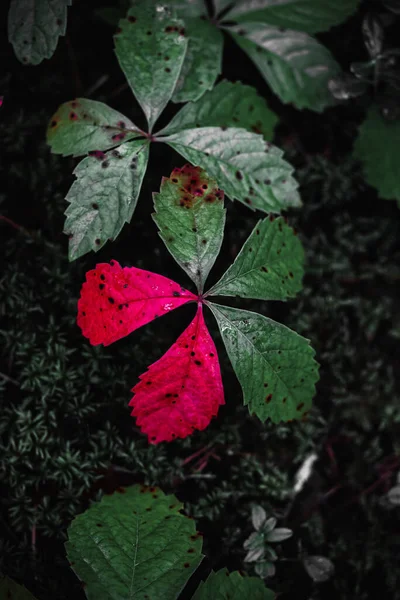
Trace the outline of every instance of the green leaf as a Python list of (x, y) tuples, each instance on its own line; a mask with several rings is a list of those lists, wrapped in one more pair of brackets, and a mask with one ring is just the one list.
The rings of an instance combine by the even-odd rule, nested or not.
[(400, 155), (399, 151), (400, 129), (400, 120), (390, 121), (384, 119), (380, 113), (378, 106), (372, 105), (369, 110), (365, 121), (361, 124), (354, 148), (354, 154), (362, 163), (365, 178), (369, 185), (373, 186), (377, 189), (379, 197), (385, 199), (395, 199), (400, 202)]
[(292, 229), (285, 222), (283, 218), (271, 220), (267, 218), (258, 222), (233, 263), (206, 295), (239, 296), (245, 298), (249, 298), (269, 300), (283, 300), (295, 296), (302, 286), (304, 252), (300, 241)]
[(223, 36), (220, 30), (208, 21), (201, 18), (187, 18), (185, 21), (185, 31), (188, 38), (188, 44), (185, 58), (175, 89), (172, 99), (175, 102), (181, 102), (194, 101), (201, 97), (206, 91), (212, 89), (214, 83), (222, 69)]
[(6, 600), (6, 599), (19, 600), (36, 600), (34, 596), (23, 586), (18, 584), (14, 581), (6, 576), (0, 576), (0, 598)]
[(256, 530), (256, 531), (260, 530), (263, 524), (266, 520), (266, 513), (264, 509), (259, 505), (253, 505), (252, 510), (251, 517), (253, 526)]
[(290, 206), (300, 206), (301, 202), (297, 190), (297, 183), (292, 176), (293, 168), (282, 157), (282, 151), (264, 140), (261, 136), (236, 128), (204, 127), (193, 129), (187, 129), (160, 140), (167, 143), (190, 162), (203, 168), (219, 185), (232, 200), (239, 200), (253, 209), (259, 209), (265, 212), (278, 212)]
[(274, 592), (266, 588), (260, 578), (244, 577), (237, 571), (229, 573), (225, 568), (215, 572), (212, 571), (205, 582), (201, 582), (194, 595), (192, 600), (243, 600), (249, 598), (253, 600), (274, 600), (275, 596)]
[(263, 421), (269, 418), (275, 423), (299, 418), (305, 415), (311, 407), (311, 401), (315, 391), (315, 384), (318, 379), (318, 366), (313, 357), (315, 352), (309, 345), (309, 341), (283, 325), (259, 314), (234, 308), (208, 303), (216, 319), (232, 365), (243, 390), (244, 404), (248, 405), (250, 414), (255, 414)]
[(292, 537), (293, 533), (291, 529), (285, 528), (277, 528), (267, 534), (266, 539), (266, 541), (271, 542), (277, 543), (285, 540), (291, 537)]
[[(204, 15), (207, 15), (207, 9), (205, 4), (205, 0), (168, 0), (167, 4), (170, 9), (174, 11), (179, 17), (186, 18), (196, 17)], [(162, 4), (159, 0), (146, 0), (146, 4), (152, 3), (153, 5)], [(144, 0), (130, 0), (132, 5), (141, 4)]]
[(70, 204), (66, 211), (65, 231), (70, 238), (69, 247), (69, 259), (73, 260), (92, 250), (97, 251), (110, 239), (115, 239), (121, 230), (125, 222), (129, 222), (132, 217), (140, 191), (147, 165), (149, 150), (147, 141), (137, 140), (125, 144), (100, 156), (89, 156), (82, 160), (77, 166), (74, 172), (77, 178), (68, 193), (66, 199)]
[(118, 60), (132, 90), (146, 116), (150, 130), (172, 96), (185, 56), (187, 45), (187, 39), (184, 35), (184, 25), (183, 21), (173, 18), (168, 8), (164, 6), (143, 2), (129, 9), (127, 18), (120, 21), (120, 29), (115, 38), (115, 49)]
[(163, 178), (160, 193), (153, 194), (156, 213), (152, 216), (160, 230), (160, 236), (176, 261), (195, 283), (199, 292), (202, 293), (204, 284), (219, 252), (222, 244), (225, 220), (225, 212), (223, 200), (223, 194), (214, 180), (210, 178), (202, 169), (188, 165), (180, 169), (174, 169), (170, 178)]
[(24, 64), (37, 65), (44, 59), (52, 56), (57, 46), (59, 35), (65, 35), (67, 19), (67, 7), (71, 5), (71, 0), (11, 0), (8, 16), (8, 38), (13, 47), (18, 60)]
[(238, 0), (224, 18), (230, 21), (234, 20), (240, 22), (260, 22), (278, 27), (283, 27), (310, 33), (314, 33), (324, 31), (344, 21), (357, 10), (360, 0), (340, 0), (336, 2), (329, 0)]
[(212, 91), (206, 93), (196, 102), (186, 104), (174, 117), (171, 121), (159, 134), (168, 135), (187, 129), (198, 127), (220, 126), (227, 127), (240, 127), (256, 133), (262, 134), (266, 139), (272, 139), (274, 130), (278, 120), (277, 116), (269, 108), (264, 98), (260, 97), (255, 88), (238, 82), (234, 83), (224, 80), (216, 85)]
[(158, 488), (136, 485), (109, 496), (104, 496), (100, 502), (92, 505), (87, 511), (74, 519), (68, 530), (67, 556), (79, 578), (86, 583), (85, 592), (89, 600), (143, 600), (147, 598), (154, 600), (175, 600), (191, 575), (201, 562), (202, 539), (196, 532), (194, 522), (179, 512), (183, 506), (174, 496), (167, 496)]
[(285, 103), (293, 103), (298, 109), (306, 108), (319, 112), (335, 102), (328, 88), (328, 81), (337, 76), (342, 71), (328, 50), (315, 39), (307, 34), (291, 30), (284, 31), (274, 27), (255, 22), (229, 28), (230, 33), (239, 45), (254, 63), (275, 94)]
[(94, 150), (106, 150), (141, 135), (136, 126), (121, 113), (100, 102), (82, 98), (78, 98), (61, 105), (51, 119), (47, 131), (47, 142), (51, 147), (53, 153), (78, 156)]

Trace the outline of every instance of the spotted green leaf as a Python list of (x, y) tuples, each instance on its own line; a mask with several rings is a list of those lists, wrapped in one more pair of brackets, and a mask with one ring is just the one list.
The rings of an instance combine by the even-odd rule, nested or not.
[(314, 359), (314, 351), (309, 345), (309, 341), (283, 325), (259, 314), (234, 308), (208, 303), (217, 321), (231, 363), (243, 390), (244, 404), (248, 406), (250, 414), (256, 414), (262, 422), (269, 418), (275, 423), (299, 418), (305, 415), (311, 407), (311, 401), (315, 391), (315, 384), (318, 379), (318, 366)]
[(266, 588), (261, 579), (253, 577), (244, 577), (237, 571), (229, 573), (225, 568), (215, 572), (211, 572), (206, 581), (201, 582), (194, 595), (192, 600), (242, 600), (249, 597), (253, 600), (274, 600), (275, 596), (274, 592)]
[(184, 507), (173, 495), (166, 496), (159, 488), (136, 485), (128, 488), (124, 488), (110, 496), (105, 495), (99, 503), (95, 503), (84, 513), (74, 519), (68, 530), (68, 540), (66, 544), (67, 556), (76, 574), (85, 584), (85, 592), (88, 600), (144, 600), (150, 598), (154, 600), (175, 600), (190, 577), (202, 560), (202, 539), (196, 532), (194, 522), (179, 512)]
[(86, 157), (79, 163), (74, 172), (77, 178), (70, 189), (66, 198), (70, 204), (66, 211), (65, 231), (69, 236), (69, 257), (71, 261), (92, 250), (97, 251), (109, 240), (117, 236), (125, 223), (130, 221), (134, 211), (147, 165), (149, 151), (147, 140), (134, 140), (106, 153), (98, 153), (94, 156)]
[(300, 241), (292, 229), (285, 222), (281, 217), (272, 221), (268, 218), (258, 222), (234, 262), (206, 295), (239, 296), (245, 298), (249, 298), (269, 300), (283, 300), (295, 296), (302, 286), (304, 252)]
[(18, 584), (14, 581), (6, 576), (0, 576), (0, 598), (5, 600), (9, 599), (16, 600), (36, 600), (34, 596), (23, 586)]

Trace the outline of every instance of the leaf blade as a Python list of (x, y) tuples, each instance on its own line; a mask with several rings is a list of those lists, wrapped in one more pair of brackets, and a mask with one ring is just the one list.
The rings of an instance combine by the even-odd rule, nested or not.
[(218, 600), (239, 600), (250, 597), (254, 600), (274, 600), (275, 596), (274, 592), (266, 588), (260, 579), (253, 577), (244, 577), (237, 571), (229, 573), (225, 568), (215, 572), (212, 571), (206, 580), (200, 583), (194, 595), (192, 600), (214, 600), (218, 597)]

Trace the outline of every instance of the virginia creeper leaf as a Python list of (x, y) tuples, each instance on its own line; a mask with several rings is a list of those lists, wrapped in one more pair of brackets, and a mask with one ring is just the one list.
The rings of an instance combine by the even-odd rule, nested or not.
[(171, 121), (159, 134), (170, 135), (185, 129), (191, 129), (197, 127), (221, 126), (226, 127), (240, 127), (261, 134), (269, 141), (273, 136), (274, 128), (278, 120), (277, 116), (269, 109), (264, 98), (260, 97), (255, 88), (238, 82), (234, 83), (224, 80), (216, 85), (211, 91), (207, 92), (196, 102), (186, 104), (174, 117)]
[(160, 230), (160, 236), (176, 261), (195, 283), (199, 292), (203, 291), (204, 284), (219, 252), (223, 238), (225, 219), (225, 210), (223, 204), (224, 193), (218, 187), (215, 181), (209, 177), (201, 168), (186, 165), (180, 169), (176, 167), (172, 172), (170, 178), (162, 178), (160, 193), (153, 194), (156, 213), (152, 216)]
[(223, 35), (220, 30), (207, 20), (200, 18), (187, 18), (185, 21), (185, 30), (188, 37), (188, 44), (185, 58), (175, 89), (172, 99), (173, 102), (181, 102), (194, 101), (201, 97), (206, 91), (211, 89), (222, 68)]
[(239, 296), (245, 298), (251, 298), (267, 300), (283, 300), (295, 296), (302, 286), (304, 253), (301, 243), (292, 229), (285, 222), (283, 218), (273, 219), (268, 218), (258, 222), (233, 263), (206, 295)]
[(187, 129), (162, 139), (190, 162), (203, 168), (220, 186), (232, 200), (238, 200), (252, 208), (268, 212), (278, 212), (290, 206), (300, 206), (301, 202), (297, 190), (297, 183), (292, 176), (293, 168), (282, 157), (282, 151), (264, 140), (261, 136), (236, 128), (203, 127), (196, 129)]
[(72, 0), (11, 0), (8, 16), (8, 36), (18, 60), (24, 64), (37, 65), (44, 59), (52, 56), (56, 48), (59, 36), (65, 35), (67, 19), (67, 7), (71, 5)]
[(168, 351), (157, 361), (150, 366), (147, 372), (140, 377), (141, 381), (132, 389), (135, 394), (130, 403), (133, 408), (132, 415), (137, 418), (137, 424), (148, 437), (150, 443), (154, 444), (179, 438), (184, 438), (191, 434), (194, 429), (204, 430), (218, 411), (219, 405), (224, 404), (224, 396), (218, 357), (215, 346), (204, 321), (201, 304), (199, 304), (195, 318)]
[(242, 600), (249, 598), (253, 600), (274, 600), (275, 596), (274, 592), (266, 588), (262, 580), (254, 577), (244, 577), (237, 571), (229, 573), (225, 568), (215, 572), (211, 572), (206, 581), (200, 583), (192, 599), (193, 600)]
[(309, 345), (309, 341), (283, 325), (259, 314), (234, 308), (208, 303), (216, 319), (232, 365), (243, 390), (244, 404), (248, 405), (250, 414), (255, 414), (263, 421), (269, 418), (275, 423), (302, 417), (308, 412), (315, 389), (315, 383), (318, 378), (318, 366), (313, 357), (315, 352)]
[(146, 116), (150, 130), (172, 96), (181, 70), (187, 47), (187, 39), (184, 34), (184, 25), (183, 21), (173, 18), (168, 8), (164, 6), (141, 2), (130, 9), (126, 19), (120, 20), (120, 28), (115, 37), (115, 48), (118, 60), (132, 90)]
[(238, 0), (224, 18), (230, 21), (246, 22), (248, 21), (262, 23), (278, 27), (283, 27), (310, 33), (315, 33), (327, 30), (331, 27), (340, 23), (345, 20), (356, 11), (360, 0), (341, 0), (337, 3), (330, 0)]
[(400, 155), (399, 151), (400, 131), (400, 120), (393, 121), (385, 120), (380, 113), (378, 106), (372, 105), (369, 110), (366, 118), (359, 128), (359, 133), (355, 143), (354, 152), (355, 156), (362, 161), (364, 174), (368, 184), (376, 188), (380, 198), (400, 200)]
[(338, 76), (340, 68), (328, 50), (315, 39), (305, 33), (268, 26), (262, 23), (252, 22), (228, 28), (230, 32), (236, 41), (257, 67), (267, 83), (284, 103), (293, 103), (298, 109), (306, 108), (319, 112), (335, 102), (328, 88), (329, 80)]
[(67, 217), (65, 224), (65, 230), (70, 237), (69, 246), (69, 259), (73, 260), (92, 250), (97, 251), (109, 240), (116, 238), (125, 223), (131, 220), (140, 191), (148, 160), (149, 150), (147, 140), (139, 140), (129, 142), (112, 151), (106, 153), (100, 152), (94, 152), (92, 156), (84, 158), (73, 171), (77, 178), (71, 187), (66, 198), (70, 204), (65, 213)]
[(36, 600), (34, 596), (23, 586), (18, 584), (14, 581), (6, 576), (0, 576), (0, 598), (6, 600), (6, 599), (19, 600)]
[(47, 141), (53, 152), (58, 154), (79, 156), (95, 150), (106, 150), (140, 135), (135, 125), (121, 113), (100, 102), (82, 98), (79, 98), (61, 105), (51, 119), (47, 131)]
[(202, 560), (202, 538), (196, 531), (194, 521), (179, 512), (184, 506), (172, 495), (166, 496), (159, 488), (136, 485), (121, 489), (112, 495), (104, 495), (100, 502), (92, 504), (88, 510), (74, 519), (68, 530), (68, 540), (66, 544), (67, 556), (79, 578), (85, 583), (85, 593), (89, 600), (146, 600), (176, 600), (182, 589)]
[(157, 274), (133, 267), (122, 268), (115, 260), (109, 264), (103, 263), (98, 264), (95, 269), (87, 272), (86, 281), (82, 286), (80, 298), (78, 302), (78, 311), (77, 324), (93, 346), (101, 344), (106, 346), (124, 337), (136, 329), (178, 307), (192, 300), (196, 300), (196, 296), (168, 278)]

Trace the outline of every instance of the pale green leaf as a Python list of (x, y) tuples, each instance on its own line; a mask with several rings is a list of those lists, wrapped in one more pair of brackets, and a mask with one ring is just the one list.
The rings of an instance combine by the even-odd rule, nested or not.
[(79, 156), (95, 150), (106, 150), (141, 135), (136, 126), (122, 114), (101, 102), (80, 98), (61, 105), (50, 120), (47, 132), (47, 141), (53, 152), (58, 154)]
[(272, 221), (268, 218), (258, 222), (233, 263), (206, 295), (239, 296), (245, 298), (249, 298), (269, 300), (283, 300), (295, 296), (302, 286), (304, 252), (300, 241), (291, 227), (289, 227), (281, 217)]
[(65, 35), (67, 19), (67, 7), (71, 5), (72, 0), (11, 0), (8, 16), (8, 37), (13, 47), (17, 58), (24, 64), (36, 65), (52, 56), (57, 46), (58, 40), (61, 35)]
[(207, 20), (200, 18), (185, 18), (185, 34), (188, 38), (188, 44), (185, 58), (175, 89), (172, 99), (175, 102), (183, 102), (194, 101), (201, 97), (206, 91), (212, 89), (214, 83), (221, 71), (222, 67), (223, 36), (220, 30)]
[(251, 518), (252, 520), (253, 527), (258, 531), (266, 520), (266, 513), (264, 509), (259, 505), (254, 505), (252, 508)]
[(94, 156), (86, 157), (79, 163), (74, 172), (77, 178), (70, 189), (66, 198), (70, 204), (65, 213), (67, 217), (65, 225), (65, 231), (70, 238), (69, 247), (69, 259), (73, 260), (83, 255), (91, 250), (98, 251), (108, 240), (116, 238), (125, 223), (130, 221), (134, 211), (147, 165), (149, 152), (147, 141), (138, 140), (124, 144), (116, 150), (109, 151), (101, 159)]
[(274, 600), (275, 596), (274, 592), (266, 588), (261, 579), (252, 577), (244, 577), (237, 571), (229, 573), (227, 569), (222, 569), (216, 572), (211, 572), (206, 581), (201, 583), (193, 596), (192, 600), (243, 600), (247, 599), (256, 600)]
[(341, 71), (339, 66), (331, 55), (329, 50), (308, 34), (292, 30), (281, 31), (282, 29), (255, 22), (229, 28), (230, 33), (236, 41), (257, 67), (265, 80), (280, 99), (285, 103), (291, 103), (298, 108), (306, 108), (319, 112), (328, 106), (336, 103), (328, 88), (328, 81), (336, 77)]
[(199, 292), (203, 292), (203, 286), (219, 252), (222, 243), (225, 220), (225, 212), (222, 193), (215, 182), (201, 169), (187, 165), (181, 169), (174, 169), (170, 178), (163, 178), (160, 193), (153, 194), (156, 213), (152, 216), (160, 230), (160, 235), (173, 257), (195, 283)]
[(226, 348), (234, 370), (243, 390), (244, 404), (249, 406), (249, 413), (257, 415), (263, 422), (269, 418), (275, 423), (299, 418), (309, 411), (315, 390), (315, 384), (318, 379), (318, 366), (313, 357), (315, 352), (309, 345), (309, 341), (283, 325), (259, 314), (234, 308), (208, 303), (217, 321)]
[(400, 202), (400, 120), (390, 121), (383, 118), (377, 105), (372, 105), (369, 110), (366, 119), (360, 126), (354, 149), (354, 155), (362, 162), (364, 174), (366, 181), (377, 189), (379, 197), (386, 199), (395, 199)]
[(36, 600), (34, 596), (23, 586), (18, 584), (14, 581), (6, 576), (0, 576), (0, 599), (3, 600), (11, 599), (14, 600)]
[(75, 518), (68, 530), (68, 540), (66, 544), (67, 556), (79, 578), (85, 583), (85, 593), (89, 600), (175, 600), (191, 575), (201, 562), (202, 539), (196, 532), (194, 522), (179, 512), (183, 506), (173, 495), (167, 496), (158, 488), (135, 485), (103, 498), (99, 503), (94, 504), (84, 513)]
[(132, 90), (146, 116), (150, 130), (172, 96), (182, 67), (187, 47), (187, 39), (184, 34), (184, 22), (173, 17), (169, 9), (165, 6), (142, 2), (129, 10), (127, 18), (120, 21), (120, 28), (115, 37), (115, 49), (118, 60)]
[(234, 83), (224, 80), (216, 85), (212, 91), (206, 93), (196, 102), (186, 104), (174, 117), (171, 121), (159, 134), (168, 135), (187, 129), (199, 127), (221, 126), (226, 127), (239, 127), (263, 135), (266, 140), (272, 139), (275, 126), (278, 120), (277, 116), (270, 110), (264, 98), (259, 95), (255, 88), (238, 82)]
[[(165, 4), (176, 13), (179, 17), (186, 18), (196, 17), (204, 15), (207, 15), (207, 9), (205, 4), (205, 0), (169, 0)], [(164, 4), (159, 0), (145, 0), (146, 3), (149, 4), (157, 5)], [(139, 6), (143, 1), (143, 0), (130, 0), (132, 5), (138, 4)]]
[(239, 200), (251, 208), (269, 212), (278, 212), (291, 206), (300, 206), (301, 203), (297, 189), (297, 183), (292, 176), (293, 168), (282, 157), (282, 151), (266, 141), (260, 136), (238, 128), (203, 127), (194, 129), (187, 129), (160, 140), (164, 141), (190, 162), (203, 168), (219, 185), (232, 200)]

